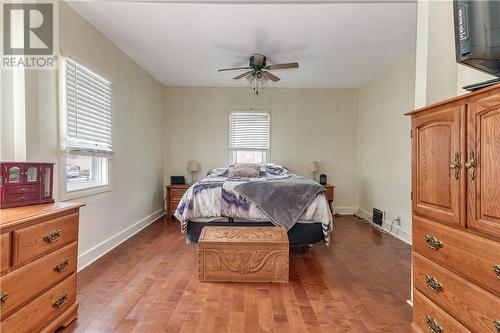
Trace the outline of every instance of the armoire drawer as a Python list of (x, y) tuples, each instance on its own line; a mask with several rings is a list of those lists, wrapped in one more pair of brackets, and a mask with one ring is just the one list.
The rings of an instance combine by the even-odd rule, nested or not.
[(76, 297), (76, 274), (73, 274), (53, 288), (36, 298), (16, 312), (1, 322), (0, 331), (3, 333), (26, 333), (39, 332), (42, 328), (46, 326), (63, 313), (68, 308), (75, 303)]
[(13, 265), (15, 266), (35, 258), (40, 255), (54, 250), (76, 240), (78, 235), (78, 212), (73, 214), (65, 215), (42, 223), (17, 230), (13, 232), (13, 242), (14, 256)]
[(470, 331), (451, 316), (423, 295), (418, 290), (414, 289), (413, 308), (413, 320), (424, 332), (447, 333), (472, 333)]
[(467, 232), (425, 219), (419, 216), (413, 216), (413, 245), (414, 251), (444, 266), (459, 272), (495, 293), (498, 297), (500, 293), (500, 280), (497, 276), (495, 267), (500, 264), (500, 243)]
[(77, 243), (75, 242), (32, 262), (20, 268), (5, 275), (0, 278), (0, 291), (2, 295), (7, 295), (7, 298), (1, 308), (1, 319), (6, 318), (14, 310), (31, 299), (33, 295), (37, 295), (59, 282), (76, 271), (77, 253)]
[(445, 310), (460, 321), (466, 326), (475, 332), (486, 332), (499, 333), (495, 326), (495, 320), (500, 320), (500, 298), (482, 289), (470, 282), (447, 270), (441, 266), (415, 253), (413, 257), (414, 279), (414, 286), (428, 298)]

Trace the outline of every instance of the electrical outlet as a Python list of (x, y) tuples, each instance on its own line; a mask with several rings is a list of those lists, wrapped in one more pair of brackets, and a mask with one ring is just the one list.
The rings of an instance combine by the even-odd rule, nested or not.
[(395, 220), (395, 222), (396, 224), (401, 225), (401, 217), (399, 216), (397, 216)]

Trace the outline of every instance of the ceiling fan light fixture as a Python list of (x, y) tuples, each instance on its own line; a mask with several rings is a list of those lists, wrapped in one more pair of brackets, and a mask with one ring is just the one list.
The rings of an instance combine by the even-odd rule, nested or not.
[(262, 84), (269, 80), (276, 82), (281, 79), (268, 71), (272, 70), (285, 69), (298, 68), (299, 64), (295, 62), (293, 63), (287, 63), (271, 65), (267, 65), (267, 60), (265, 56), (261, 54), (255, 53), (249, 57), (249, 67), (227, 68), (217, 70), (219, 71), (228, 71), (235, 70), (248, 69), (250, 70), (237, 76), (232, 79), (237, 80), (243, 78), (247, 78), (250, 82), (252, 88), (256, 95), (259, 95), (259, 89), (261, 88)]

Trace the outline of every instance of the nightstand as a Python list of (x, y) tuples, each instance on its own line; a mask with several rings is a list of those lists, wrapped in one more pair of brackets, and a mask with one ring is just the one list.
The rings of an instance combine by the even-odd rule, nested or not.
[(170, 185), (166, 186), (166, 190), (167, 202), (166, 206), (167, 214), (166, 214), (168, 219), (170, 220), (178, 205), (181, 199), (185, 192), (189, 189), (190, 185), (184, 184), (182, 185)]
[(321, 185), (325, 188), (326, 192), (326, 194), (325, 192), (329, 205), (329, 206), (332, 211), (332, 204), (334, 199), (334, 195), (335, 187), (334, 185), (327, 184), (323, 184), (325, 185)]

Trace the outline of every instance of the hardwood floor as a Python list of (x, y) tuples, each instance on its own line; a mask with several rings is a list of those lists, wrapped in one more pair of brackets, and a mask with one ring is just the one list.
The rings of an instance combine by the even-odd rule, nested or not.
[(154, 223), (78, 274), (79, 319), (62, 332), (278, 332), (408, 332), (411, 319), (411, 307), (405, 302), (409, 298), (410, 282), (410, 247), (391, 237), (372, 231), (371, 227), (350, 217), (338, 217), (336, 221), (331, 247), (319, 246), (304, 251), (292, 250), (290, 258), (290, 282), (286, 284), (254, 283), (198, 283), (196, 246), (187, 245), (176, 221), (165, 223), (163, 219)]

